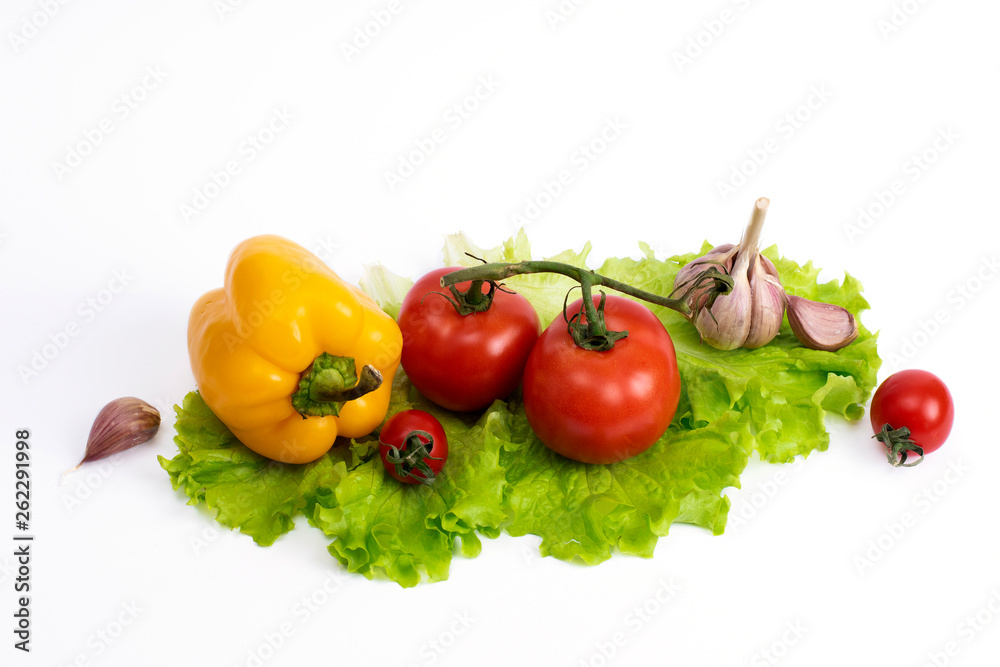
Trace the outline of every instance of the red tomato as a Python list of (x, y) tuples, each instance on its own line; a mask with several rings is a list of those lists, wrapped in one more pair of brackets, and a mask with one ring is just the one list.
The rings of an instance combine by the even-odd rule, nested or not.
[[(487, 311), (461, 316), (444, 296), (451, 298), (450, 289), (440, 287), (440, 277), (458, 269), (451, 267), (432, 271), (418, 280), (403, 299), (398, 320), (403, 339), (402, 364), (413, 385), (427, 398), (442, 407), (461, 412), (480, 410), (512, 393), (520, 383), (525, 363), (540, 330), (539, 319), (534, 309), (522, 295), (496, 290), (492, 306)], [(467, 291), (469, 282), (457, 284), (458, 290)], [(489, 283), (483, 283), (483, 293), (489, 292)]]
[(445, 464), (448, 456), (448, 442), (443, 427), (433, 415), (419, 410), (407, 410), (398, 413), (389, 418), (381, 430), (379, 451), (381, 459), (389, 475), (406, 484), (432, 483)]
[[(672, 340), (660, 320), (643, 305), (622, 297), (607, 296), (605, 318), (608, 330), (628, 330), (628, 335), (607, 351), (584, 350), (575, 344), (562, 317), (557, 318), (540, 336), (531, 353), (524, 373), (523, 400), (529, 424), (542, 442), (563, 456), (586, 463), (606, 464), (623, 460), (645, 451), (661, 437), (673, 418), (680, 397), (680, 379)], [(566, 312), (579, 313), (583, 299), (570, 304)], [(595, 306), (601, 297), (594, 296)]]
[[(914, 452), (912, 446), (920, 447), (923, 454), (935, 451), (945, 442), (952, 428), (954, 417), (954, 408), (952, 398), (945, 384), (935, 375), (925, 370), (903, 370), (892, 375), (881, 384), (875, 393), (871, 403), (870, 415), (872, 426), (879, 439), (886, 446), (889, 459), (894, 465), (913, 465), (921, 459), (909, 464), (905, 463), (907, 452)], [(882, 435), (885, 425), (889, 426), (888, 436)], [(908, 434), (900, 432), (908, 428), (909, 446), (905, 441)]]

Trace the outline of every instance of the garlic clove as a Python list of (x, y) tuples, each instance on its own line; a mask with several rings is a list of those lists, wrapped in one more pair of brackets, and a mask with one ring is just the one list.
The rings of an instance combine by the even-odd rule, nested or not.
[(858, 335), (858, 329), (853, 315), (842, 307), (813, 301), (793, 295), (786, 295), (789, 325), (801, 343), (811, 349), (830, 351), (837, 351), (852, 342)]
[(761, 254), (758, 256), (765, 273), (775, 278), (780, 285), (780, 276), (775, 266), (771, 260), (763, 255)]
[(717, 298), (711, 308), (701, 308), (693, 320), (703, 341), (720, 350), (732, 350), (742, 346), (748, 335), (751, 323), (751, 291), (750, 284), (745, 272), (733, 271), (733, 286), (731, 292)]
[[(726, 274), (730, 273), (733, 265), (733, 261), (739, 249), (732, 244), (724, 244), (714, 248), (705, 255), (690, 262), (680, 269), (674, 280), (674, 293), (684, 293), (693, 286), (703, 272), (713, 267)], [(704, 285), (691, 290), (686, 299), (686, 303), (693, 313), (704, 307), (706, 298), (713, 292), (713, 284), (707, 280)]]
[(160, 423), (160, 415), (157, 409), (144, 401), (134, 397), (126, 397), (111, 401), (97, 415), (90, 432), (84, 456), (79, 465), (106, 457), (123, 451), (150, 439), (156, 434)]
[(784, 289), (775, 271), (773, 275), (767, 271), (763, 260), (770, 261), (758, 254), (750, 281), (751, 291), (751, 313), (749, 333), (742, 346), (753, 350), (768, 344), (779, 333), (783, 319), (785, 307), (785, 294)]

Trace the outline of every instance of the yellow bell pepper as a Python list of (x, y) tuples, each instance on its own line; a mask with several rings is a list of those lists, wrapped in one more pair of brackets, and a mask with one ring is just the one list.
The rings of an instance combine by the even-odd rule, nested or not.
[(355, 438), (369, 434), (382, 422), (387, 411), (393, 376), (398, 365), (402, 346), (399, 328), (365, 293), (343, 281), (310, 251), (279, 236), (265, 235), (248, 239), (237, 246), (229, 257), (223, 288), (210, 291), (195, 303), (189, 319), (188, 344), (191, 366), (204, 401), (241, 442), (259, 454), (287, 464), (314, 461), (328, 451), (338, 435)]

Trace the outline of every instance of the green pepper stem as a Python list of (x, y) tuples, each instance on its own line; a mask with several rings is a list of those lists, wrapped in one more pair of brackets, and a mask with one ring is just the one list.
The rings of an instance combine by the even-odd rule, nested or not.
[(356, 399), (379, 388), (383, 381), (383, 376), (376, 368), (370, 365), (364, 365), (357, 382), (353, 387), (344, 389), (341, 383), (334, 382), (327, 384), (323, 381), (325, 376), (320, 376), (311, 388), (311, 397), (315, 400), (325, 402), (335, 402), (342, 403)]
[(310, 416), (337, 416), (345, 403), (359, 398), (379, 388), (384, 380), (381, 373), (371, 365), (364, 365), (359, 376), (356, 372), (355, 360), (351, 357), (338, 357), (323, 351), (301, 375), (298, 389), (291, 397), (292, 406), (304, 419)]

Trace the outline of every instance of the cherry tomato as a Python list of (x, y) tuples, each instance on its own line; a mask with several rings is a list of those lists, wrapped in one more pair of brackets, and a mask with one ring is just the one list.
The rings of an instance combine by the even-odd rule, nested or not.
[[(893, 465), (914, 465), (919, 462), (924, 454), (937, 450), (946, 440), (952, 428), (954, 417), (953, 400), (946, 386), (940, 378), (930, 372), (913, 369), (898, 372), (890, 376), (878, 387), (871, 402), (870, 419), (877, 438), (885, 445), (888, 458)], [(908, 452), (917, 454), (917, 461), (906, 463)]]
[[(643, 305), (622, 297), (608, 296), (605, 305), (605, 319), (608, 330), (628, 330), (628, 336), (606, 351), (585, 350), (575, 344), (562, 317), (557, 318), (541, 335), (533, 348), (524, 372), (523, 399), (529, 424), (542, 442), (563, 456), (586, 463), (606, 464), (624, 460), (648, 449), (663, 435), (673, 418), (680, 397), (680, 379), (672, 340), (660, 320)], [(582, 299), (567, 307), (568, 314), (580, 312)], [(600, 296), (594, 296), (595, 307), (599, 302)]]
[[(450, 290), (440, 286), (440, 277), (458, 269), (451, 267), (432, 271), (418, 280), (403, 299), (398, 320), (403, 339), (402, 365), (413, 384), (428, 399), (443, 407), (460, 412), (480, 410), (511, 394), (520, 383), (525, 363), (540, 330), (539, 319), (533, 307), (522, 295), (496, 290), (491, 307), (485, 311), (461, 316), (447, 299), (452, 298)], [(469, 289), (469, 282), (456, 285), (461, 292)], [(483, 283), (483, 294), (489, 292), (489, 283)]]
[(411, 484), (423, 483), (428, 484), (433, 483), (437, 475), (442, 469), (448, 457), (448, 441), (443, 427), (434, 416), (424, 411), (412, 409), (397, 413), (388, 419), (380, 433), (380, 457), (389, 475), (404, 483)]

